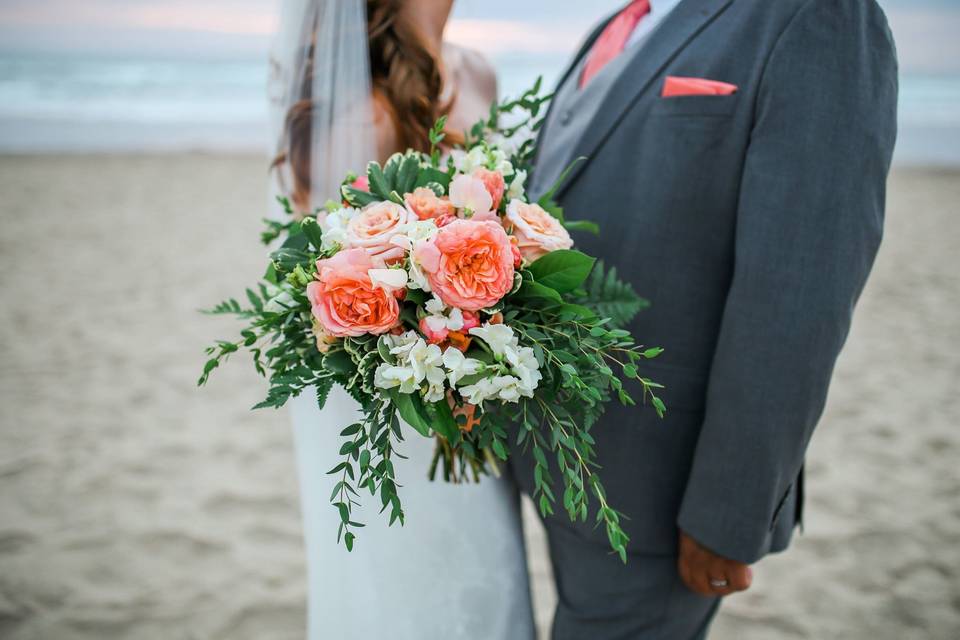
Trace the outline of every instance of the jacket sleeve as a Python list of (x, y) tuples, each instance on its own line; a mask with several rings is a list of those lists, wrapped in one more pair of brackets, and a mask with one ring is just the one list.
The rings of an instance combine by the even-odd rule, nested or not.
[(834, 364), (849, 330), (853, 308), (863, 288), (881, 240), (885, 202), (885, 185), (896, 134), (897, 66), (893, 42), (884, 15), (873, 0), (808, 0), (788, 22), (768, 58), (758, 90), (754, 125), (744, 167), (736, 223), (734, 268), (709, 379), (704, 419), (678, 520), (679, 528), (716, 553), (744, 562), (754, 562), (768, 550), (776, 512), (801, 469), (807, 443), (821, 414)]

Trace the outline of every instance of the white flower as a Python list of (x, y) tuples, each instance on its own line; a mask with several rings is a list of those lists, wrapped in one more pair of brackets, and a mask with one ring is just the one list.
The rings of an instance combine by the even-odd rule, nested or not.
[(438, 230), (433, 219), (411, 222), (404, 226), (404, 233), (393, 238), (393, 244), (400, 246), (407, 252), (408, 256), (407, 282), (406, 287), (412, 289), (420, 289), (430, 293), (431, 289), (428, 280), (420, 265), (415, 259), (412, 252), (414, 245), (421, 240), (426, 240), (434, 236)]
[(358, 210), (350, 207), (347, 207), (329, 212), (320, 223), (321, 228), (323, 233), (321, 250), (327, 250), (332, 249), (338, 246), (342, 247), (347, 244), (347, 237), (346, 232), (349, 221), (360, 213)]
[(454, 165), (458, 171), (468, 174), (478, 167), (485, 166), (487, 158), (486, 151), (482, 145), (478, 145), (468, 152), (457, 149), (451, 151), (451, 157), (454, 161)]
[[(542, 377), (534, 351), (529, 347), (521, 346), (512, 329), (508, 325), (487, 323), (482, 326), (471, 329), (469, 333), (483, 340), (490, 348), (499, 362), (501, 370), (512, 374), (493, 377), (492, 387), (479, 382), (477, 388), (471, 388), (469, 394), (488, 397), (497, 397), (503, 401), (514, 402), (521, 397), (532, 397)], [(469, 393), (463, 389), (460, 393)]]
[(474, 336), (481, 338), (490, 348), (496, 356), (505, 356), (508, 350), (515, 352), (518, 344), (516, 337), (513, 331), (508, 325), (484, 323), (482, 326), (470, 329), (469, 333)]
[[(451, 151), (451, 157), (457, 170), (462, 173), (469, 174), (479, 167), (489, 168), (506, 176), (512, 174), (514, 170), (507, 153), (497, 145), (488, 146), (481, 144), (467, 152), (460, 150)], [(501, 135), (500, 141), (507, 141)], [(515, 146), (519, 149), (519, 143)]]
[(395, 290), (404, 288), (408, 280), (408, 275), (406, 271), (402, 269), (378, 268), (368, 270), (368, 274), (374, 286), (379, 286), (389, 292)]
[(528, 347), (520, 347), (518, 350), (518, 359), (517, 363), (513, 365), (511, 370), (513, 374), (517, 376), (520, 382), (519, 387), (523, 396), (532, 397), (533, 393), (542, 377), (542, 375), (539, 370), (539, 363), (536, 358), (533, 349)]
[(498, 172), (505, 176), (510, 175), (514, 172), (513, 166), (509, 160), (507, 154), (499, 148), (493, 148), (490, 152), (493, 158), (493, 170)]
[(522, 394), (520, 387), (520, 383), (519, 379), (513, 376), (498, 376), (492, 380), (497, 388), (497, 397), (506, 402), (517, 402)]
[(425, 240), (435, 236), (438, 230), (433, 219), (417, 220), (414, 215), (412, 221), (406, 223), (401, 227), (402, 233), (395, 236), (391, 239), (391, 243), (404, 249), (409, 252), (419, 240)]
[(417, 379), (413, 368), (383, 363), (375, 370), (374, 384), (377, 388), (388, 389), (399, 387), (399, 391), (403, 393), (412, 393), (419, 389), (419, 383)]
[(468, 210), (475, 214), (484, 214), (492, 210), (493, 201), (483, 181), (470, 175), (461, 174), (455, 177), (450, 184), (449, 191), (450, 202), (459, 209)]
[(429, 281), (420, 264), (414, 260), (411, 255), (409, 262), (407, 289), (420, 289), (427, 292), (432, 292)]
[(467, 402), (474, 405), (480, 405), (483, 401), (495, 396), (497, 391), (490, 378), (483, 378), (474, 384), (461, 387), (457, 390)]
[(404, 361), (408, 359), (410, 351), (421, 337), (414, 331), (408, 331), (398, 336), (386, 334), (379, 338), (385, 341), (391, 354), (397, 356), (398, 361)]
[(449, 308), (440, 300), (435, 296), (425, 303), (424, 308), (430, 314), (425, 317), (425, 321), (431, 330), (438, 333), (444, 330), (453, 331), (458, 331), (462, 329), (464, 325), (462, 310), (454, 307)]
[(481, 379), (475, 384), (462, 387), (458, 390), (469, 403), (477, 405), (488, 399), (499, 399), (505, 402), (517, 402), (521, 396), (532, 397), (521, 388), (519, 379), (513, 376), (501, 375)]
[(509, 187), (507, 194), (507, 200), (520, 200), (524, 198), (525, 192), (525, 184), (527, 177), (527, 172), (522, 170), (517, 170), (514, 178)]
[(455, 388), (457, 384), (463, 377), (476, 374), (484, 368), (484, 363), (478, 360), (471, 358), (467, 358), (458, 348), (450, 346), (443, 352), (443, 363), (447, 371), (447, 377), (451, 386)]
[(409, 350), (406, 363), (413, 368), (416, 378), (421, 382), (426, 380), (432, 383), (443, 380), (447, 377), (442, 367), (442, 352), (439, 346), (434, 344), (428, 344), (420, 337)]
[(446, 392), (442, 382), (438, 384), (430, 384), (424, 393), (423, 398), (426, 402), (433, 403), (438, 402), (445, 398)]
[(376, 387), (386, 389), (398, 388), (403, 393), (412, 393), (416, 391), (422, 391), (427, 402), (436, 402), (443, 398), (445, 393), (444, 383), (447, 378), (447, 373), (443, 366), (443, 355), (438, 345), (429, 345), (414, 332), (409, 331), (399, 336), (383, 336), (390, 348), (389, 352), (397, 357), (397, 364), (383, 363), (376, 369), (374, 383)]

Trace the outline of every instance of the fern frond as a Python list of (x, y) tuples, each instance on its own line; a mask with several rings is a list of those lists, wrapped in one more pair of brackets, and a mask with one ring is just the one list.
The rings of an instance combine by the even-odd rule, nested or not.
[(618, 278), (616, 267), (606, 268), (602, 261), (598, 261), (588, 279), (584, 284), (585, 295), (577, 302), (592, 309), (601, 317), (609, 317), (614, 328), (622, 328), (629, 324), (640, 310), (649, 307), (649, 302), (641, 297), (635, 292), (630, 284)]

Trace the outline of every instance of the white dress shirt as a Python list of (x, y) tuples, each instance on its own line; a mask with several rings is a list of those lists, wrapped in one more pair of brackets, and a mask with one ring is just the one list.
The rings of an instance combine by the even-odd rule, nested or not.
[(662, 21), (682, 0), (650, 0), (651, 9), (649, 13), (642, 18), (630, 36), (626, 44), (625, 49), (629, 49), (646, 41), (648, 38)]

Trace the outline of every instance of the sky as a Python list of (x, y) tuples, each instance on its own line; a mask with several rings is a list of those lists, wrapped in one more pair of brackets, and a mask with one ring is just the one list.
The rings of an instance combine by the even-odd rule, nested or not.
[[(0, 7), (0, 49), (15, 50), (179, 56), (251, 57), (264, 54), (277, 21), (276, 14), (281, 0), (2, 0)], [(594, 22), (624, 2), (621, 0), (458, 0), (448, 32), (450, 39), (487, 51), (492, 57), (508, 53), (561, 54), (571, 51)], [(960, 74), (960, 0), (879, 0), (887, 12), (898, 44), (902, 70), (907, 73)]]

